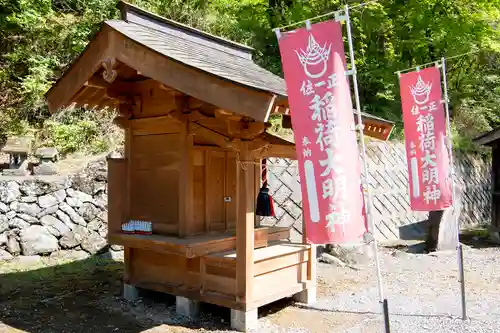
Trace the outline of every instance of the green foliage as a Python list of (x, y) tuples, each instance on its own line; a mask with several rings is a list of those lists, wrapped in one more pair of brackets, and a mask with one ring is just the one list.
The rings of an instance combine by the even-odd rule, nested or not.
[[(402, 128), (398, 81), (394, 72), (449, 56), (478, 51), (474, 54), (450, 60), (448, 64), (448, 79), (456, 147), (467, 149), (471, 147), (469, 139), (478, 133), (500, 125), (500, 75), (498, 58), (500, 54), (500, 33), (497, 27), (500, 17), (500, 0), (381, 0), (352, 10), (351, 15), (362, 106), (364, 111), (395, 121), (397, 126), (393, 137), (402, 138)], [(84, 48), (103, 20), (117, 18), (116, 0), (0, 0), (0, 128), (0, 135), (11, 133), (25, 133), (35, 129), (44, 132), (39, 137), (58, 146), (65, 151), (79, 150), (95, 141), (95, 149), (105, 149), (108, 140), (100, 136), (102, 123), (86, 119), (83, 112), (69, 122), (50, 119), (42, 96)], [(163, 16), (238, 42), (249, 44), (255, 48), (254, 60), (276, 74), (281, 75), (281, 64), (277, 41), (272, 28), (285, 25), (339, 9), (346, 2), (339, 0), (305, 0), (136, 0), (130, 2)]]
[(96, 136), (96, 124), (91, 122), (80, 120), (73, 124), (64, 124), (48, 121), (46, 125), (47, 130), (52, 134), (47, 143), (54, 146), (58, 147), (64, 152), (74, 152), (89, 143), (92, 138)]
[(66, 109), (44, 122), (37, 134), (36, 141), (37, 147), (43, 144), (54, 146), (63, 154), (73, 153), (79, 151), (83, 151), (92, 154), (102, 153), (115, 146), (121, 143), (120, 130), (112, 125), (113, 118), (117, 115), (114, 110), (86, 111), (82, 109)]

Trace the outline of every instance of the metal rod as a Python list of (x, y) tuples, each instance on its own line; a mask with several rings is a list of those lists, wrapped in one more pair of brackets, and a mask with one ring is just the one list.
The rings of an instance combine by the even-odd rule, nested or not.
[[(349, 11), (349, 6), (345, 4), (346, 25), (347, 29), (349, 49), (354, 89), (356, 109), (358, 125), (362, 125), (361, 107), (360, 102), (356, 68), (354, 55), (354, 51)], [(368, 168), (366, 150), (364, 139), (364, 134), (361, 126), (359, 126), (359, 132), (361, 144), (361, 149), (363, 162), (364, 174), (363, 180), (366, 191), (366, 215), (370, 230), (373, 234), (375, 229), (372, 217), (371, 209), (372, 207), (372, 201), (370, 188), (368, 184)], [(377, 273), (378, 289), (380, 302), (383, 307), (384, 300), (383, 279), (382, 277), (379, 258), (378, 247), (376, 240), (372, 237), (373, 248)]]
[[(294, 22), (290, 24), (272, 29), (273, 30), (280, 30), (305, 23), (308, 21), (312, 21), (321, 18), (334, 15), (336, 13), (343, 10), (337, 10), (335, 11), (329, 12), (324, 14), (313, 17), (300, 21)], [(351, 9), (364, 6), (375, 2), (378, 2), (378, 0), (370, 0), (372, 1), (368, 1), (360, 3), (356, 5), (350, 6)]]
[(466, 321), (466, 308), (465, 285), (464, 277), (463, 258), (463, 252), (461, 243), (459, 238), (460, 234), (459, 217), (456, 210), (456, 204), (455, 200), (456, 196), (455, 175), (455, 171), (453, 159), (452, 140), (451, 123), (449, 109), (449, 101), (446, 70), (446, 60), (443, 56), (441, 67), (443, 79), (444, 96), (446, 120), (447, 130), (448, 144), (452, 189), (452, 196), (453, 214), (456, 220), (457, 244), (457, 256), (459, 273), (460, 277), (461, 293), (462, 315), (462, 319)]
[[(393, 73), (395, 74), (400, 74), (405, 72), (408, 71), (421, 68), (426, 66), (435, 65), (436, 65), (437, 61), (432, 61), (434, 62), (430, 62), (423, 64), (419, 64), (421, 65), (411, 67), (403, 70), (400, 70)], [(442, 59), (450, 60), (451, 59), (477, 53), (481, 51), (479, 50), (475, 50), (477, 51), (473, 51), (456, 55), (448, 57), (443, 57)]]
[(384, 315), (385, 331), (386, 333), (390, 333), (390, 327), (389, 314), (388, 303), (387, 299), (384, 299), (383, 303)]
[(461, 245), (459, 242), (457, 251), (458, 257), (458, 261), (460, 276), (461, 295), (462, 313), (462, 319), (465, 320), (467, 319), (466, 301), (465, 288), (465, 281), (463, 263), (463, 250), (462, 243)]

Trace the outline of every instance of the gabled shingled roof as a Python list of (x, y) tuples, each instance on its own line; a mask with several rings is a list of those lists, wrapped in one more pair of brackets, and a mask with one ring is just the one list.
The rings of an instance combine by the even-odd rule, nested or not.
[[(271, 113), (280, 113), (289, 116), (286, 87), (284, 79), (255, 64), (252, 59), (253, 48), (221, 38), (154, 14), (124, 2), (120, 1), (118, 5), (121, 11), (121, 20), (106, 20), (97, 34), (82, 53), (65, 73), (51, 88), (45, 95), (49, 105), (49, 110), (53, 112), (76, 101), (82, 105), (101, 106), (116, 105), (116, 100), (108, 96), (106, 89), (100, 89), (87, 86), (87, 80), (91, 79), (100, 69), (102, 62), (110, 57), (136, 70), (138, 75), (150, 78), (183, 93), (223, 109), (249, 117), (257, 121), (267, 122)], [(386, 140), (394, 124), (385, 120), (363, 113), (363, 122), (368, 124), (372, 132), (366, 134)]]
[(251, 88), (274, 93), (280, 96), (286, 96), (286, 85), (283, 79), (259, 66), (252, 61), (252, 48), (218, 37), (161, 17), (129, 4), (122, 2), (119, 5), (122, 12), (122, 20), (111, 20), (104, 22), (120, 33), (133, 40), (159, 53), (186, 65)]

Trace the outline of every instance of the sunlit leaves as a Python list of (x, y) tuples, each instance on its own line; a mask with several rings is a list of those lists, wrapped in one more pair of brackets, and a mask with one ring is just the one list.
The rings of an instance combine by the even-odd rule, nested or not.
[[(480, 53), (450, 60), (447, 65), (453, 120), (458, 133), (469, 136), (500, 124), (500, 67), (497, 63), (500, 52), (500, 0), (380, 0), (351, 10), (351, 18), (362, 105), (365, 111), (396, 121), (398, 129), (402, 129), (398, 81), (396, 71), (437, 60), (444, 56), (452, 56), (476, 50)], [(62, 73), (76, 56), (81, 53), (102, 21), (118, 17), (115, 0), (0, 0), (0, 111), (9, 117), (17, 116), (21, 119), (40, 119), (37, 115), (44, 114), (43, 94)], [(226, 38), (253, 46), (255, 61), (276, 74), (281, 74), (281, 64), (277, 40), (272, 28), (286, 25), (343, 8), (344, 0), (210, 0), (129, 0), (129, 2), (168, 18)]]

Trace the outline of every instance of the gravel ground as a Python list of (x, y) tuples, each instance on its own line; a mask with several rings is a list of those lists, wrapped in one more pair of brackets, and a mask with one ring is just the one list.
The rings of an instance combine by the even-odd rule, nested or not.
[[(479, 332), (500, 332), (500, 271), (498, 267), (500, 260), (500, 248), (489, 248), (475, 249), (465, 245), (464, 258), (468, 320), (461, 320), (461, 302), (456, 255), (455, 251), (432, 254), (413, 254), (403, 251), (384, 248), (381, 252), (385, 296), (389, 303), (391, 332), (405, 333), (426, 332), (440, 333)], [(314, 309), (318, 311), (330, 313), (363, 314), (363, 319), (348, 329), (339, 329), (332, 328), (332, 332), (360, 333), (384, 332), (383, 323), (378, 302), (378, 289), (374, 267), (365, 267), (358, 271), (341, 268), (319, 266), (320, 280), (325, 289)], [(350, 284), (346, 291), (341, 287), (327, 287), (337, 282), (342, 281), (341, 285)]]
[[(22, 272), (16, 273), (9, 269), (9, 274), (0, 274), (0, 332), (41, 332), (62, 333), (69, 332), (176, 333), (203, 332), (228, 332), (229, 310), (203, 304), (201, 320), (195, 321), (175, 315), (175, 301), (172, 297), (156, 293), (150, 293), (136, 303), (129, 303), (119, 298), (120, 290), (121, 263), (88, 261), (84, 264), (66, 265), (60, 269), (38, 268), (35, 280), (32, 273)], [(456, 257), (454, 252), (434, 254), (412, 254), (403, 249), (384, 248), (380, 250), (386, 298), (389, 302), (391, 332), (404, 333), (453, 333), (500, 332), (500, 271), (497, 267), (500, 262), (500, 247), (471, 248), (467, 246), (464, 251), (467, 297), (468, 320), (461, 321), (460, 287), (458, 283)], [(378, 291), (373, 264), (359, 267), (355, 269), (324, 264), (318, 264), (318, 301), (312, 308), (284, 300), (259, 309), (260, 326), (254, 333), (378, 333), (385, 332), (378, 302)]]

